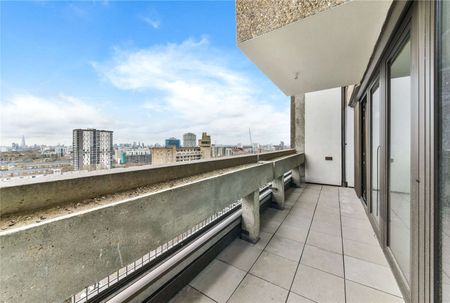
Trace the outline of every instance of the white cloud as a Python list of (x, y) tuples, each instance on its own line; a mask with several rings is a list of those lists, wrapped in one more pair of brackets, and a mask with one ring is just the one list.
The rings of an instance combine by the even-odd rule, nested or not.
[(155, 18), (145, 17), (140, 18), (147, 24), (155, 29), (159, 29), (159, 28), (161, 24), (160, 20), (159, 20)]
[[(240, 142), (245, 143), (249, 142), (248, 129), (252, 129), (253, 141), (263, 143), (276, 143), (282, 140), (288, 143), (289, 133), (289, 101), (266, 81), (262, 83), (251, 78), (256, 74), (242, 70), (238, 57), (212, 47), (206, 37), (199, 40), (189, 39), (179, 44), (171, 43), (133, 51), (116, 49), (113, 58), (106, 62), (93, 64), (94, 68), (105, 78), (119, 89), (142, 95), (147, 100), (141, 107), (147, 110), (154, 121), (148, 125), (148, 136), (155, 140), (159, 140), (168, 135), (180, 135), (186, 131), (200, 132), (207, 131), (213, 136), (213, 142), (228, 144)], [(164, 126), (164, 130), (159, 126), (162, 122)], [(166, 119), (160, 119), (162, 114)]]
[(112, 121), (102, 115), (97, 107), (89, 104), (87, 102), (71, 96), (61, 95), (50, 98), (43, 98), (29, 94), (13, 95), (10, 99), (1, 100), (0, 106), (1, 112), (1, 128), (0, 132), (1, 136), (0, 145), (9, 145), (13, 142), (19, 142), (22, 135), (25, 135), (28, 143), (45, 144), (52, 144), (61, 143), (70, 144), (72, 139), (72, 129), (77, 128), (85, 128), (89, 127), (98, 128), (111, 128), (114, 124)]

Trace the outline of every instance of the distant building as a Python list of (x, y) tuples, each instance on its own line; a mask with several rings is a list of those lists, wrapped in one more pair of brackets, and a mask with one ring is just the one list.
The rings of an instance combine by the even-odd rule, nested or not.
[(124, 152), (125, 156), (125, 164), (150, 164), (152, 163), (152, 159), (151, 150), (148, 148), (139, 148), (137, 149), (133, 149), (127, 150)]
[(183, 147), (181, 148), (176, 150), (176, 162), (182, 162), (193, 161), (202, 159), (202, 157), (201, 148), (197, 147)]
[(231, 146), (216, 146), (212, 145), (212, 156), (213, 158), (220, 157), (225, 157), (232, 156), (233, 154), (233, 147)]
[(67, 152), (67, 148), (65, 146), (61, 145), (58, 145), (54, 147), (55, 154), (59, 157), (64, 157)]
[(115, 146), (114, 153), (114, 159), (117, 164), (122, 165), (132, 166), (137, 164), (138, 165), (151, 164), (152, 160), (151, 149), (147, 147), (145, 147), (141, 144), (136, 145), (135, 144), (136, 148), (132, 147), (134, 145), (128, 144), (121, 144), (120, 147)]
[(26, 145), (25, 138), (23, 135), (22, 138), (20, 148), (22, 149), (26, 149)]
[(195, 147), (196, 145), (196, 135), (192, 133), (185, 133), (183, 136), (183, 147)]
[(287, 145), (286, 147), (283, 141), (282, 142), (281, 140), (279, 145), (274, 145), (274, 149), (277, 150), (283, 150), (287, 148)]
[(166, 148), (164, 147), (158, 147), (152, 148), (152, 164), (164, 164), (178, 162), (187, 162), (191, 161), (200, 160), (202, 155), (200, 147), (182, 147), (176, 150), (175, 146)]
[(167, 148), (173, 146), (177, 147), (175, 148), (180, 148), (181, 146), (180, 140), (176, 138), (172, 137), (170, 138), (165, 140), (165, 147)]
[[(199, 147), (183, 147), (177, 148), (175, 144), (165, 147), (155, 147), (151, 149), (152, 157), (152, 164), (162, 164), (178, 162), (185, 162), (211, 158), (211, 141), (210, 137), (207, 133), (203, 133), (202, 137), (199, 141)], [(167, 139), (166, 144), (167, 146)]]
[(176, 162), (176, 149), (175, 145), (170, 147), (155, 147), (151, 149), (152, 157), (152, 164), (163, 164)]
[(90, 129), (75, 129), (73, 132), (73, 164), (74, 170), (110, 169), (112, 168), (113, 150), (113, 131)]
[(203, 132), (202, 135), (201, 139), (199, 139), (198, 144), (201, 149), (201, 158), (203, 159), (207, 159), (211, 158), (212, 153), (211, 146), (211, 137), (205, 132)]
[(115, 148), (114, 151), (114, 157), (113, 157), (115, 162), (120, 165), (121, 164), (125, 164), (126, 162), (126, 158), (125, 151), (117, 148)]
[(204, 132), (203, 131), (202, 136), (198, 141), (198, 145), (200, 146), (204, 146), (211, 147), (211, 138), (209, 134), (208, 136), (206, 132)]

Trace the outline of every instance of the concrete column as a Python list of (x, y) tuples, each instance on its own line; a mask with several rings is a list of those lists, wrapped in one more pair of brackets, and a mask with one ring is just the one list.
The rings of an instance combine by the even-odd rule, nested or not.
[(284, 189), (284, 175), (273, 180), (272, 185), (272, 201), (276, 203), (276, 208), (280, 209), (284, 209), (285, 198)]
[(259, 190), (256, 190), (242, 199), (242, 233), (241, 238), (248, 241), (252, 243), (256, 243), (259, 239), (260, 229), (260, 221), (259, 198)]
[[(297, 153), (305, 153), (305, 94), (300, 94), (295, 96), (291, 96), (291, 148), (295, 149)], [(292, 171), (293, 181), (296, 186), (300, 186), (305, 180), (305, 169), (304, 164), (299, 167), (297, 172), (297, 168)]]

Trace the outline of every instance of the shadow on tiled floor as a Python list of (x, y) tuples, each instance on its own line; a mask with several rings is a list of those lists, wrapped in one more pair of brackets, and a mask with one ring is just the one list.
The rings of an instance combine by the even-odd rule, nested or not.
[(398, 303), (403, 302), (399, 289), (361, 204), (352, 189), (314, 185), (309, 185), (301, 189), (288, 189), (286, 210), (267, 209), (261, 216), (261, 240), (254, 245), (237, 238), (187, 286), (174, 297), (171, 302), (287, 302), (292, 303), (301, 302)]

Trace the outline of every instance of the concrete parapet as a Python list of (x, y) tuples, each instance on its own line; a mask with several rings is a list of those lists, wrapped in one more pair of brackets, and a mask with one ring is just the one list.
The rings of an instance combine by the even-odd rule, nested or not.
[(158, 166), (144, 166), (136, 168), (132, 168), (97, 171), (75, 175), (51, 177), (46, 178), (21, 180), (17, 182), (6, 182), (0, 185), (0, 216), (16, 213), (26, 212), (77, 201), (132, 189), (139, 187), (191, 176), (212, 171), (253, 163), (257, 163), (259, 159), (267, 160), (295, 153), (294, 149), (273, 152), (256, 155), (247, 155), (197, 161), (186, 163), (180, 163)]
[(253, 193), (257, 189), (272, 180), (272, 163), (263, 163), (247, 168), (216, 176), (181, 186), (108, 205), (85, 212), (65, 216), (43, 223), (34, 224), (0, 233), (1, 246), (0, 255), (2, 262), (0, 280), (0, 302), (60, 302), (84, 287), (90, 285), (143, 256), (151, 250), (171, 240), (241, 198)]
[(304, 163), (304, 154), (294, 154), (275, 159), (273, 162), (274, 170), (273, 168), (274, 175), (274, 179), (275, 179), (281, 176), (285, 173), (293, 168), (298, 167)]
[[(61, 203), (66, 200), (94, 195), (104, 191), (111, 192), (117, 185), (116, 191), (135, 187), (140, 184), (165, 180), (217, 169), (249, 163), (249, 165), (172, 187), (70, 214), (0, 232), (0, 257), (1, 263), (0, 286), (0, 302), (60, 302), (89, 285), (93, 284), (179, 235), (243, 197), (244, 227), (251, 241), (257, 241), (259, 234), (259, 204), (255, 204), (259, 188), (275, 179), (282, 180), (284, 173), (301, 164), (304, 159), (303, 155), (293, 154), (292, 150), (263, 154), (263, 158), (274, 161), (257, 163), (257, 155), (216, 160), (200, 161), (196, 163), (170, 165), (162, 167), (133, 169), (128, 171), (99, 173), (80, 178), (67, 178), (45, 182), (35, 182), (2, 188), (2, 210), (17, 211), (42, 207), (48, 198), (53, 203)], [(12, 206), (20, 200), (33, 204), (29, 209), (26, 204), (16, 207)]]

